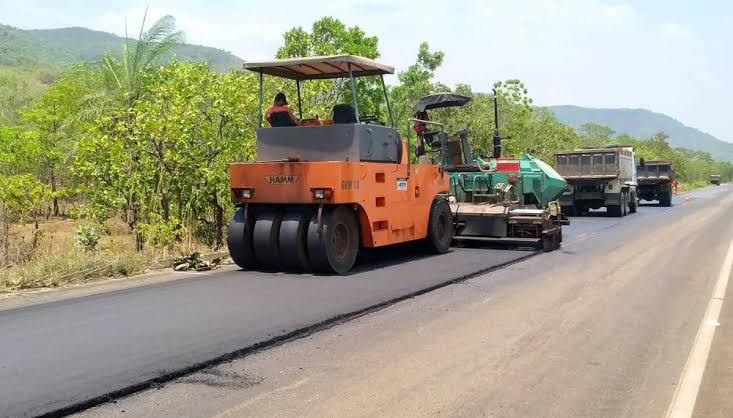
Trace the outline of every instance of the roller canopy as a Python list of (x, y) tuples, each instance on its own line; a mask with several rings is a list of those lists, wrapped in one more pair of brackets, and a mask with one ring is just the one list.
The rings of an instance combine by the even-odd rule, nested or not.
[(363, 57), (352, 55), (334, 55), (332, 56), (318, 56), (298, 58), (274, 60), (262, 62), (248, 62), (243, 65), (245, 69), (255, 72), (295, 80), (345, 78), (349, 77), (348, 65), (351, 64), (352, 73), (354, 77), (389, 74), (394, 74), (394, 68)]
[(471, 97), (453, 93), (437, 93), (422, 97), (415, 106), (415, 112), (424, 112), (425, 110), (438, 108), (462, 106), (471, 100)]

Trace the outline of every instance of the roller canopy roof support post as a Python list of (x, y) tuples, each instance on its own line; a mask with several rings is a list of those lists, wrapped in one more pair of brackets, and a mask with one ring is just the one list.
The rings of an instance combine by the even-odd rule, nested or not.
[(242, 66), (246, 69), (258, 73), (260, 78), (259, 89), (259, 96), (260, 104), (259, 115), (260, 127), (262, 127), (263, 111), (262, 107), (263, 97), (263, 75), (269, 75), (277, 77), (295, 80), (298, 88), (298, 101), (299, 113), (302, 118), (302, 102), (299, 82), (307, 80), (349, 78), (351, 86), (353, 107), (357, 110), (357, 121), (359, 116), (357, 107), (355, 78), (369, 76), (380, 76), (391, 121), (391, 126), (395, 126), (394, 116), (388, 99), (386, 87), (382, 76), (386, 74), (394, 74), (394, 68), (364, 57), (352, 55), (334, 55), (332, 56), (319, 56), (274, 60), (258, 62), (247, 62)]

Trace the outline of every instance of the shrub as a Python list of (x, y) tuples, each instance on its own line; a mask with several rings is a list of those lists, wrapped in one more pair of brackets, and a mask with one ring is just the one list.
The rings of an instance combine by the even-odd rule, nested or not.
[(167, 220), (163, 219), (160, 215), (152, 214), (150, 222), (140, 224), (138, 227), (144, 236), (147, 243), (155, 248), (172, 248), (176, 241), (180, 241), (186, 230), (177, 218), (171, 217)]
[(76, 245), (77, 245), (85, 251), (90, 252), (95, 251), (99, 242), (99, 237), (96, 231), (92, 226), (84, 225), (80, 225), (76, 230), (74, 240)]

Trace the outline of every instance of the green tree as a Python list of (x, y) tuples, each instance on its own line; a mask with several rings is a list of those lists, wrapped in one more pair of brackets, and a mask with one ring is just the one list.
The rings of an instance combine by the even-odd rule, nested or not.
[[(440, 51), (431, 51), (427, 42), (422, 42), (419, 47), (416, 62), (410, 66), (405, 70), (398, 73), (398, 84), (390, 89), (390, 96), (393, 103), (395, 117), (400, 128), (407, 129), (407, 120), (413, 116), (413, 109), (418, 100), (422, 97), (426, 95), (438, 92), (438, 90), (447, 90), (446, 87), (434, 82), (433, 79), (435, 70), (442, 64), (444, 57), (444, 53)], [(408, 134), (405, 130), (403, 133)]]
[(83, 138), (75, 164), (79, 174), (89, 180), (88, 194), (103, 207), (124, 206), (127, 210), (127, 219), (131, 229), (147, 231), (147, 238), (156, 241), (149, 232), (169, 229), (172, 219), (181, 220), (191, 231), (198, 231), (216, 247), (222, 245), (222, 233), (226, 218), (231, 209), (229, 194), (228, 163), (237, 160), (250, 160), (254, 153), (254, 132), (250, 124), (257, 109), (256, 78), (235, 73), (222, 74), (210, 71), (206, 64), (186, 64), (174, 61), (168, 65), (147, 73), (143, 80), (147, 94), (131, 108), (102, 119), (98, 134)]
[[(80, 165), (81, 172), (88, 176), (95, 176), (103, 181), (110, 191), (117, 192), (101, 196), (111, 204), (110, 200), (121, 199), (124, 204), (128, 226), (133, 230), (139, 221), (149, 191), (144, 186), (150, 183), (146, 181), (152, 174), (144, 171), (150, 150), (146, 150), (141, 142), (141, 132), (135, 118), (140, 117), (135, 110), (136, 103), (143, 98), (146, 91), (145, 77), (163, 56), (175, 46), (183, 42), (183, 33), (175, 28), (175, 19), (168, 15), (155, 22), (149, 29), (145, 30), (147, 13), (146, 9), (137, 39), (131, 47), (127, 35), (121, 58), (109, 53), (101, 60), (108, 88), (100, 92), (98, 102), (104, 105), (97, 108), (103, 116), (100, 120), (101, 136), (85, 144), (87, 152), (96, 148), (109, 151), (99, 164)], [(140, 231), (136, 231), (138, 249), (143, 249), (144, 238)], [(104, 174), (98, 170), (106, 164), (111, 171)], [(112, 138), (119, 138), (120, 142), (115, 142)], [(120, 179), (120, 175), (129, 177)], [(93, 193), (99, 198), (99, 193)], [(110, 141), (110, 145), (103, 142)]]
[(18, 224), (33, 221), (38, 229), (37, 217), (38, 209), (49, 197), (47, 187), (36, 178), (35, 170), (37, 170), (39, 158), (43, 151), (38, 136), (17, 127), (0, 127), (0, 256), (0, 266), (4, 266), (13, 261), (10, 255), (10, 239), (11, 229)]
[(59, 198), (67, 195), (63, 187), (71, 181), (69, 165), (79, 136), (90, 128), (90, 121), (83, 117), (85, 106), (90, 95), (103, 88), (103, 81), (100, 72), (89, 64), (81, 63), (68, 68), (61, 75), (21, 116), (29, 128), (36, 132), (40, 140), (42, 153), (38, 156), (38, 175), (40, 180), (49, 185), (52, 198), (52, 215), (59, 216)]
[(616, 133), (611, 128), (601, 125), (593, 123), (585, 123), (579, 129), (582, 139), (589, 145), (604, 145), (613, 142), (613, 138)]
[[(379, 57), (378, 40), (377, 36), (369, 36), (358, 26), (348, 27), (336, 18), (330, 17), (324, 17), (313, 23), (310, 33), (301, 27), (292, 28), (283, 35), (284, 43), (277, 51), (276, 58), (292, 58), (319, 55), (327, 55), (350, 54), (375, 59)], [(308, 81), (302, 84), (304, 89), (309, 89), (307, 104), (311, 107), (331, 107), (336, 102), (351, 103), (352, 99), (350, 86), (345, 80)], [(383, 92), (380, 81), (375, 77), (362, 77), (356, 80), (357, 104), (361, 114), (385, 116), (383, 105)]]
[(110, 82), (112, 95), (122, 103), (129, 107), (133, 105), (140, 97), (144, 91), (142, 82), (143, 74), (153, 66), (157, 64), (161, 57), (167, 53), (174, 47), (182, 43), (184, 39), (184, 33), (176, 29), (175, 20), (172, 16), (166, 15), (154, 23), (148, 30), (144, 30), (147, 16), (146, 9), (138, 37), (131, 48), (129, 37), (125, 34), (126, 42), (123, 46), (121, 59), (111, 53), (107, 53), (102, 60), (103, 67)]

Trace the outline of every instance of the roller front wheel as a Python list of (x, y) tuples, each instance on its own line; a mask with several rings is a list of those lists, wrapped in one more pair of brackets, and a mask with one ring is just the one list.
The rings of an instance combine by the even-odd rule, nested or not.
[(313, 271), (322, 274), (336, 273), (341, 274), (348, 272), (355, 263), (359, 248), (359, 226), (354, 212), (346, 206), (341, 206), (323, 211), (320, 232), (317, 215), (313, 217), (308, 227), (307, 240), (308, 254)]
[(257, 267), (257, 264), (253, 248), (252, 236), (254, 224), (254, 218), (250, 212), (245, 218), (245, 209), (242, 207), (237, 208), (233, 217), (228, 226), (227, 241), (228, 250), (233, 261), (242, 269), (253, 269)]
[(268, 270), (278, 270), (280, 265), (279, 244), (279, 235), (281, 222), (283, 218), (282, 212), (278, 211), (266, 211), (258, 215), (253, 230), (253, 246), (255, 257), (259, 266), (263, 269)]
[(306, 241), (311, 215), (300, 211), (295, 211), (286, 213), (281, 222), (279, 236), (279, 245), (280, 263), (283, 269), (290, 271), (311, 271), (310, 264), (308, 257)]

